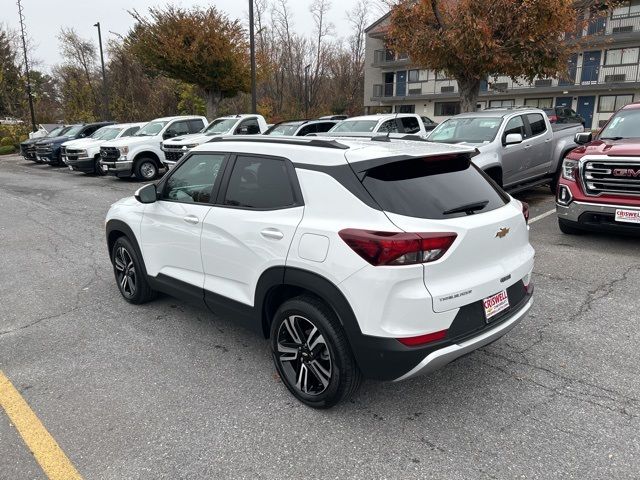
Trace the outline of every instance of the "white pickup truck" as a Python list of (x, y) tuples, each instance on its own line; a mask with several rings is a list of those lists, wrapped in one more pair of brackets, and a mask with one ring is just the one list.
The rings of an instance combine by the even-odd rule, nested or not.
[(149, 122), (135, 134), (129, 137), (112, 140), (104, 143), (100, 149), (101, 160), (100, 164), (104, 173), (115, 175), (120, 178), (127, 178), (135, 175), (139, 180), (150, 181), (156, 178), (159, 171), (163, 166), (162, 162), (163, 154), (161, 147), (162, 142), (172, 138), (201, 131), (207, 123), (207, 119), (202, 116), (177, 116), (158, 118)]
[[(395, 114), (384, 114), (368, 115), (348, 118), (338, 123), (328, 132), (330, 136), (352, 136), (356, 137), (361, 136), (369, 136), (373, 134), (387, 135), (393, 138), (401, 138), (407, 135), (413, 135), (421, 137), (426, 137), (427, 131), (423, 118), (416, 114), (399, 113)], [(433, 124), (429, 124), (429, 129), (433, 128)]]
[(252, 114), (237, 114), (239, 115), (226, 116), (217, 118), (210, 123), (205, 129), (200, 132), (195, 134), (179, 136), (163, 142), (162, 149), (164, 153), (163, 162), (167, 168), (171, 168), (180, 160), (182, 156), (192, 148), (203, 143), (210, 141), (212, 138), (227, 135), (258, 135), (264, 133), (268, 128), (266, 121), (262, 115)]
[(557, 187), (560, 171), (564, 157), (578, 145), (574, 141), (575, 134), (584, 131), (581, 124), (551, 124), (544, 111), (536, 108), (510, 107), (512, 108), (488, 109), (482, 111), (457, 115), (441, 123), (427, 137), (427, 141), (472, 146), (477, 147), (478, 153), (473, 159), (473, 163), (483, 170), (498, 184), (513, 193), (540, 184), (549, 183), (554, 194)]

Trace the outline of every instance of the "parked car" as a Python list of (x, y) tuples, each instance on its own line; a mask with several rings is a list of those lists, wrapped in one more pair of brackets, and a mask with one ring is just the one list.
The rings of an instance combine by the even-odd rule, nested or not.
[(428, 117), (422, 115), (421, 119), (425, 127), (425, 130), (428, 132), (434, 129), (434, 128), (439, 124)]
[(167, 168), (171, 168), (179, 161), (182, 156), (192, 148), (202, 143), (209, 141), (216, 136), (229, 135), (255, 135), (263, 133), (267, 130), (267, 125), (263, 116), (255, 114), (240, 114), (229, 116), (221, 117), (214, 120), (203, 130), (197, 133), (189, 135), (184, 135), (164, 141), (161, 147), (164, 153), (163, 162)]
[(542, 110), (534, 108), (503, 108), (457, 115), (443, 122), (431, 132), (427, 139), (431, 142), (461, 144), (476, 147), (479, 153), (472, 161), (484, 171), (499, 185), (513, 192), (526, 189), (539, 184), (549, 183), (554, 193), (556, 188), (563, 158), (576, 146), (574, 139), (575, 134), (583, 131), (583, 127), (577, 124), (565, 125), (552, 125)]
[(117, 285), (125, 301), (138, 305), (152, 299), (158, 290), (193, 300), (269, 338), (276, 370), (285, 385), (298, 400), (314, 408), (328, 408), (354, 393), (362, 376), (382, 380), (404, 380), (436, 369), (501, 337), (522, 319), (532, 305), (534, 251), (529, 243), (526, 206), (495, 186), (470, 161), (475, 148), (422, 142), (253, 136), (216, 138), (191, 150), (182, 161), (156, 184), (144, 185), (134, 196), (113, 204), (106, 217), (106, 238)]
[(108, 141), (101, 145), (100, 152), (101, 157), (100, 164), (103, 172), (114, 175), (120, 178), (128, 178), (135, 174), (136, 179), (149, 181), (155, 179), (163, 167), (162, 160), (165, 154), (161, 149), (161, 144), (168, 139), (199, 132), (207, 125), (207, 118), (200, 116), (175, 116), (154, 119), (132, 136)]
[(53, 128), (47, 133), (43, 135), (31, 138), (21, 143), (20, 148), (21, 154), (25, 160), (30, 160), (39, 163), (43, 163), (38, 158), (36, 152), (36, 143), (45, 138), (55, 138), (64, 134), (72, 127), (65, 125), (59, 125)]
[(103, 172), (100, 166), (100, 147), (106, 142), (112, 140), (130, 136), (138, 132), (146, 123), (136, 123), (116, 124), (103, 127), (87, 138), (69, 141), (62, 144), (62, 158), (64, 163), (72, 170), (101, 175)]
[(304, 136), (312, 134), (321, 134), (327, 132), (337, 124), (340, 120), (325, 120), (320, 119), (316, 120), (293, 120), (281, 122), (274, 125), (265, 132), (265, 135), (278, 136)]
[(381, 114), (352, 117), (340, 122), (328, 132), (334, 136), (340, 135), (349, 136), (352, 134), (360, 134), (377, 133), (394, 137), (410, 134), (424, 137), (427, 133), (427, 131), (421, 117), (415, 114)]
[(546, 109), (543, 110), (549, 119), (550, 123), (578, 123), (584, 126), (585, 124), (583, 117), (578, 114), (570, 108), (562, 106)]
[(115, 122), (94, 122), (96, 123), (80, 124), (73, 125), (62, 133), (55, 137), (46, 137), (36, 142), (36, 155), (39, 161), (54, 166), (60, 166), (65, 164), (62, 161), (62, 144), (70, 140), (83, 138), (91, 136), (95, 131), (104, 126), (113, 124)]
[(615, 232), (640, 233), (640, 102), (627, 105), (615, 113), (601, 130), (595, 136), (590, 132), (576, 134), (576, 141), (580, 146), (571, 152), (564, 160), (556, 199), (559, 228), (564, 234), (576, 234), (586, 230), (606, 230)]

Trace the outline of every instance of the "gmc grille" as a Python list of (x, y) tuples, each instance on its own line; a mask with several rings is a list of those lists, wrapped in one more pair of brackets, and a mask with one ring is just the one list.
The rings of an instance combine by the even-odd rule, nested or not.
[(101, 147), (100, 151), (100, 155), (103, 161), (117, 161), (120, 156), (120, 154), (119, 150), (115, 147)]
[(582, 179), (587, 195), (613, 194), (624, 195), (640, 195), (640, 160), (613, 159), (609, 161), (590, 160), (585, 162), (582, 171)]
[(169, 161), (173, 161), (177, 162), (184, 155), (184, 151), (171, 151), (165, 150), (165, 159)]

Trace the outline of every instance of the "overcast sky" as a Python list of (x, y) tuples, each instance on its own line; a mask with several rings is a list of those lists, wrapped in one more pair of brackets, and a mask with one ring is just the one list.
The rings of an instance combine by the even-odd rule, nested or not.
[[(80, 36), (97, 40), (97, 29), (93, 26), (98, 20), (101, 24), (104, 45), (114, 36), (111, 32), (125, 34), (133, 24), (133, 20), (127, 11), (134, 8), (141, 12), (146, 12), (149, 6), (158, 6), (170, 3), (185, 7), (196, 5), (205, 6), (213, 4), (233, 18), (237, 18), (244, 22), (248, 14), (248, 0), (175, 0), (170, 2), (160, 0), (22, 0), (26, 22), (27, 32), (35, 45), (34, 59), (39, 63), (38, 68), (48, 71), (59, 61), (57, 34), (61, 27), (73, 27)], [(313, 21), (309, 9), (312, 0), (288, 0), (293, 19), (293, 24), (296, 31), (309, 33), (313, 27)], [(349, 32), (345, 12), (353, 7), (357, 0), (331, 0), (332, 6), (330, 13), (330, 20), (335, 26), (335, 32), (338, 37), (346, 37)], [(16, 0), (0, 0), (0, 21), (14, 29), (19, 28)], [(374, 20), (377, 13), (372, 12), (370, 22)]]

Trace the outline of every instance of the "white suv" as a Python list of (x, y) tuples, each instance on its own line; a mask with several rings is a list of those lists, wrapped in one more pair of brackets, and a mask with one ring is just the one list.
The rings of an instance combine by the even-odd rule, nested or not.
[(526, 206), (503, 192), (469, 161), (475, 150), (465, 147), (409, 141), (341, 140), (318, 137), (223, 137), (194, 148), (161, 180), (112, 205), (107, 216), (106, 233), (109, 252), (119, 290), (126, 300), (137, 305), (153, 298), (156, 290), (195, 301), (270, 338), (275, 366), (286, 387), (301, 401), (315, 408), (329, 408), (355, 391), (362, 376), (382, 380), (402, 380), (433, 370), (504, 335), (521, 320), (532, 305), (534, 251), (529, 242)]

